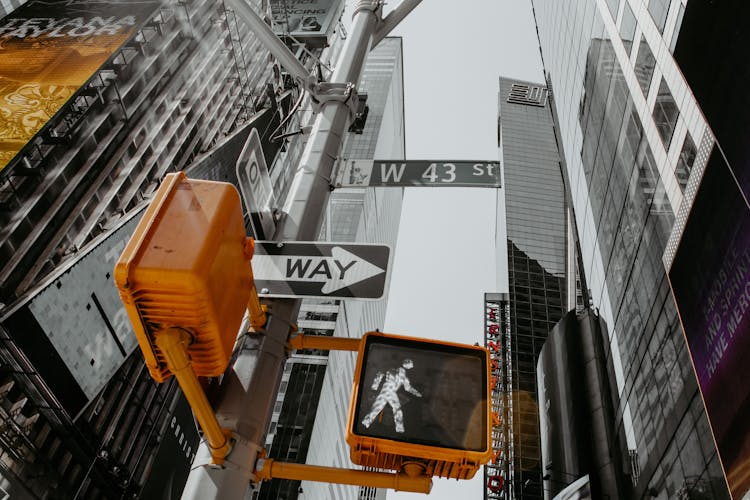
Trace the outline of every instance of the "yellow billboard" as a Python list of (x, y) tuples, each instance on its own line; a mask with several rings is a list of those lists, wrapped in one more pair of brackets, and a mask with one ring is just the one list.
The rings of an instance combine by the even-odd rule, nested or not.
[(21, 150), (96, 72), (139, 28), (153, 13), (160, 3), (153, 1), (31, 0), (0, 21), (0, 170), (4, 169)]

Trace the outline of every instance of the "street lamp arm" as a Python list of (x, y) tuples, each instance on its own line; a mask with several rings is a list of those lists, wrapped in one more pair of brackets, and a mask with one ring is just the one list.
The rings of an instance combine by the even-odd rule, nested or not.
[(402, 2), (384, 18), (374, 33), (373, 36), (372, 48), (376, 47), (380, 41), (390, 34), (395, 28), (422, 0), (402, 0)]

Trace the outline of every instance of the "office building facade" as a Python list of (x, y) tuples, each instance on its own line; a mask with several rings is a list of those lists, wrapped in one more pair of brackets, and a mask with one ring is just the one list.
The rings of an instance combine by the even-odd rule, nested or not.
[(567, 200), (547, 88), (543, 84), (500, 78), (498, 132), (504, 179), (508, 263), (510, 336), (508, 349), (510, 368), (505, 384), (512, 397), (510, 414), (506, 416), (511, 433), (501, 457), (504, 471), (503, 491), (489, 491), (489, 498), (502, 494), (506, 498), (542, 498), (542, 477), (536, 373), (537, 360), (549, 332), (572, 306), (568, 302), (576, 296), (567, 289), (575, 276), (575, 266), (571, 267), (569, 260), (576, 252), (567, 248), (575, 242), (568, 240)]
[[(614, 413), (615, 450), (626, 478), (618, 495), (622, 498), (728, 498), (728, 492), (668, 276), (696, 190), (710, 157), (719, 149), (714, 135), (672, 53), (684, 37), (681, 29), (685, 13), (695, 3), (678, 0), (615, 0), (563, 2), (532, 0), (546, 78), (555, 99), (553, 109), (581, 247), (582, 264), (593, 305), (608, 327), (608, 359), (614, 376), (616, 405)], [(701, 266), (700, 259), (693, 259), (690, 267)], [(570, 471), (556, 471), (558, 479)]]
[[(295, 352), (287, 361), (267, 442), (268, 455), (278, 460), (356, 469), (349, 459), (349, 450), (345, 437), (349, 401), (357, 354), (341, 351), (307, 351)], [(366, 60), (359, 91), (367, 94), (368, 116), (362, 133), (347, 135), (342, 153), (343, 159), (403, 159), (405, 152), (403, 90), (402, 39), (388, 37), (372, 50)], [(363, 242), (388, 244), (395, 249), (401, 210), (402, 192), (401, 188), (379, 188), (359, 189), (336, 189), (331, 195), (320, 239), (335, 242)], [(387, 296), (376, 301), (304, 300), (298, 320), (299, 330), (305, 334), (330, 335), (359, 338), (366, 332), (381, 328), (384, 322), (387, 300)], [(261, 485), (253, 498), (264, 499), (368, 500), (382, 497), (385, 491), (343, 485), (305, 481), (272, 480)]]

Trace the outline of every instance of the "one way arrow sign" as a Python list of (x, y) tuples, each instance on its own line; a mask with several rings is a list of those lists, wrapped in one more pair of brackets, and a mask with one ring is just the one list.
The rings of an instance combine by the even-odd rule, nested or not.
[(288, 242), (256, 241), (252, 264), (256, 287), (260, 296), (277, 297), (305, 297), (379, 299), (384, 295), (389, 277), (390, 246), (385, 245), (315, 242)]

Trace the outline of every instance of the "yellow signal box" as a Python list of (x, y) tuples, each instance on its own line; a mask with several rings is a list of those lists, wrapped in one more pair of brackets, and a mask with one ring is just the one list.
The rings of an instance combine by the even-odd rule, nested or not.
[(187, 350), (194, 373), (199, 376), (218, 376), (225, 371), (251, 292), (254, 288), (250, 260), (252, 253), (252, 240), (246, 237), (239, 194), (232, 184), (188, 179), (182, 172), (167, 175), (136, 229), (115, 267), (114, 277), (151, 375), (158, 383), (168, 379), (173, 374), (155, 337), (170, 328), (178, 328), (188, 333)]
[(492, 457), (489, 350), (481, 347), (369, 331), (363, 338), (360, 346), (350, 407), (346, 438), (350, 448), (352, 461), (357, 465), (402, 471), (418, 464), (427, 475), (469, 480)]

